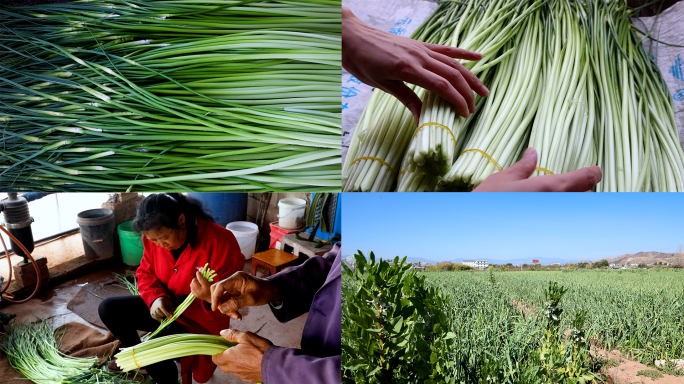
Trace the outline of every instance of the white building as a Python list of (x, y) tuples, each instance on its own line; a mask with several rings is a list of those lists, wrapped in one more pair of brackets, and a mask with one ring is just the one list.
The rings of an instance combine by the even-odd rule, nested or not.
[(470, 267), (478, 269), (487, 269), (488, 267), (488, 261), (484, 260), (463, 260), (463, 264)]
[(429, 263), (424, 261), (420, 261), (418, 262), (414, 262), (413, 261), (411, 270), (426, 270), (426, 268), (431, 264)]
[(354, 256), (353, 255), (349, 255), (345, 260), (345, 262), (349, 268), (353, 271), (355, 270), (356, 264), (356, 260)]

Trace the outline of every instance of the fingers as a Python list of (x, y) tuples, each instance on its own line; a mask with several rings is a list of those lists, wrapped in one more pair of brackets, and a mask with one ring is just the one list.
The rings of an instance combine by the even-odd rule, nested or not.
[(249, 294), (245, 294), (236, 297), (232, 297), (223, 303), (219, 307), (219, 311), (222, 313), (238, 320), (242, 319), (241, 314), (237, 311), (241, 308), (253, 305), (254, 301), (253, 296)]
[[(441, 75), (436, 74), (425, 68), (421, 68), (414, 71), (408, 71), (404, 80), (417, 85), (435, 93), (448, 102), (451, 103), (459, 114), (464, 117), (468, 117), (470, 115), (467, 101), (452, 84), (450, 80), (448, 80)], [(472, 96), (472, 91), (468, 91)]]
[(482, 59), (482, 54), (480, 53), (467, 50), (459, 48), (441, 45), (428, 43), (422, 43), (430, 50), (452, 58), (455, 58), (474, 61)]
[(230, 342), (240, 343), (239, 342), (241, 341), (239, 341), (241, 337), (244, 332), (238, 331), (234, 329), (225, 329), (220, 332), (220, 335), (225, 339)]
[(602, 178), (602, 172), (599, 166), (592, 166), (561, 174), (536, 177), (527, 181), (529, 190), (534, 191), (559, 192), (582, 192), (591, 190)]
[(173, 311), (170, 307), (170, 305), (166, 304), (168, 305), (162, 305), (161, 304), (160, 309), (163, 314), (167, 319), (171, 319), (173, 316)]
[(462, 74), (458, 70), (453, 67), (436, 60), (430, 60), (424, 67), (428, 70), (440, 76), (449, 81), (453, 88), (465, 99), (469, 113), (475, 113), (475, 97), (472, 89)]
[(411, 113), (413, 114), (416, 126), (418, 125), (422, 107), (422, 100), (416, 95), (414, 91), (401, 81), (386, 81), (379, 84), (379, 88), (395, 97), (408, 108)]
[(499, 173), (500, 177), (505, 177), (511, 180), (523, 180), (529, 178), (534, 171), (537, 163), (537, 153), (534, 148), (530, 147), (523, 154), (522, 159)]
[[(230, 353), (231, 349), (229, 348), (223, 353), (212, 356), (213, 363), (220, 367), (223, 372), (228, 372), (232, 371)], [(240, 344), (244, 336), (244, 332), (239, 331), (232, 329), (225, 329), (220, 332), (221, 337), (227, 340), (227, 341)]]
[(210, 286), (210, 283), (203, 277), (199, 271), (197, 271), (196, 274), (196, 278), (199, 283), (203, 288), (207, 286)]
[[(231, 372), (232, 368), (231, 361), (231, 354), (232, 352), (230, 347), (227, 350), (219, 354), (212, 356), (212, 362), (220, 368), (224, 372)], [(223, 330), (221, 334), (223, 337)]]
[(150, 314), (153, 319), (159, 322), (161, 322), (162, 318), (159, 316), (158, 311), (153, 311), (155, 312), (151, 312)]
[(226, 292), (230, 293), (231, 291), (234, 292), (239, 293), (238, 287), (242, 285), (238, 275), (236, 274), (224, 280), (214, 284), (211, 287), (212, 301), (211, 299), (212, 307), (212, 311), (217, 310), (219, 306), (222, 302)]
[(221, 336), (228, 341), (240, 344), (251, 344), (251, 345), (261, 349), (263, 353), (271, 345), (272, 345), (271, 341), (256, 334), (252, 332), (248, 331), (244, 332), (233, 329), (225, 329), (220, 332)]
[(216, 310), (215, 306), (219, 304), (218, 303), (217, 301), (215, 305), (214, 293), (217, 289), (219, 283), (215, 283), (210, 286), (211, 303), (212, 307), (212, 311)]
[(456, 70), (461, 74), (472, 90), (482, 97), (486, 97), (489, 92), (488, 88), (484, 85), (480, 79), (459, 62), (453, 59), (448, 56), (438, 53), (439, 52), (428, 51), (428, 54), (434, 59), (447, 65)]

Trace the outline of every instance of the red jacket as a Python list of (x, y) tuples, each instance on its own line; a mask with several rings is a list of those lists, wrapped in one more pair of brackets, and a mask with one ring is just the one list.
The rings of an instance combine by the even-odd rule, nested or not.
[[(173, 300), (190, 294), (190, 282), (207, 262), (209, 267), (218, 273), (214, 281), (219, 281), (244, 268), (245, 259), (232, 232), (214, 223), (198, 218), (197, 236), (194, 247), (190, 243), (176, 262), (170, 251), (153, 243), (143, 236), (144, 254), (137, 272), (138, 286), (142, 297), (149, 307), (159, 297), (166, 296)], [(196, 299), (177, 321), (191, 333), (219, 335), (220, 331), (229, 328), (230, 318), (217, 311), (213, 312), (202, 304), (202, 300)], [(216, 367), (209, 356), (191, 356), (181, 361), (182, 370), (192, 369), (194, 381), (205, 383), (211, 378)]]

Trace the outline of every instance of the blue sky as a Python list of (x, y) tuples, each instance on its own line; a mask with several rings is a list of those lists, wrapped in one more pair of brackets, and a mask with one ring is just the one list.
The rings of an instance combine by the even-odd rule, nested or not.
[(603, 259), (643, 251), (675, 252), (678, 245), (684, 244), (684, 194), (666, 193), (575, 193), (553, 194), (507, 193), (345, 193), (342, 202), (342, 216), (344, 255), (354, 254), (358, 248), (367, 255), (370, 250), (380, 257), (388, 258), (408, 256), (438, 261), (468, 259), (485, 259), (490, 261), (520, 259), (530, 264), (531, 260), (559, 259), (569, 262)]

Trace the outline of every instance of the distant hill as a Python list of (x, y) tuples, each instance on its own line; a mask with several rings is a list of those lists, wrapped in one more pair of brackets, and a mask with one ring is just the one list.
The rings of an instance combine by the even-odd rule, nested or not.
[(633, 254), (627, 254), (614, 258), (607, 258), (606, 260), (610, 263), (620, 264), (623, 265), (627, 263), (651, 263), (664, 262), (677, 264), (684, 261), (684, 255), (673, 253), (649, 252), (640, 252)]
[[(607, 262), (623, 265), (627, 263), (649, 263), (664, 262), (677, 264), (684, 263), (684, 255), (680, 256), (675, 253), (647, 252), (639, 252), (634, 254), (628, 254), (613, 258), (606, 258)], [(589, 262), (595, 262), (603, 259), (599, 258), (595, 260), (579, 259), (574, 260), (555, 258), (539, 258), (540, 264), (544, 265), (548, 265), (557, 263), (562, 265), (568, 262), (575, 263), (580, 261)], [(486, 259), (491, 264), (495, 264), (500, 265), (510, 263), (517, 266), (520, 266), (520, 259), (506, 259), (500, 260)], [(412, 257), (408, 256), (407, 262), (412, 263), (422, 261), (438, 265), (439, 261), (418, 257)], [(451, 259), (447, 262), (458, 263), (462, 263), (465, 258)], [(523, 264), (532, 264), (532, 258), (523, 258)], [(346, 259), (346, 256), (342, 258)]]

